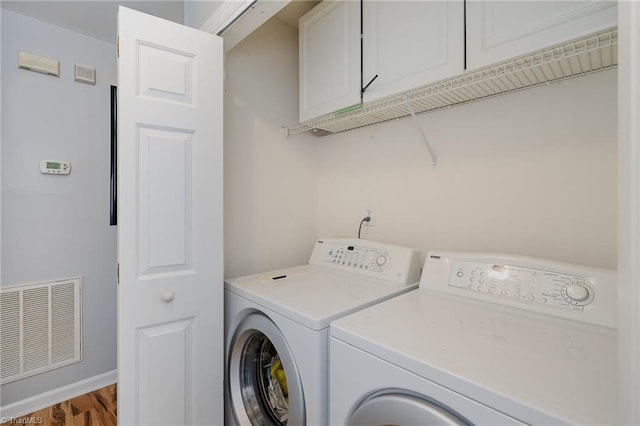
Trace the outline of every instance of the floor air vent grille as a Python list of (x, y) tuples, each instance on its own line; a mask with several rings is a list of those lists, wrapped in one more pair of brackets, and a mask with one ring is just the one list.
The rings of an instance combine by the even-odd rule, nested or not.
[(80, 361), (81, 357), (81, 278), (0, 289), (0, 385)]

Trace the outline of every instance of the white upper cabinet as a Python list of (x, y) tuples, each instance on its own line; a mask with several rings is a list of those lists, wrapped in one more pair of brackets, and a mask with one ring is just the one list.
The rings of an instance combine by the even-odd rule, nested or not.
[[(353, 121), (354, 127), (375, 121), (375, 114), (382, 108), (390, 108), (387, 98), (442, 81), (462, 76), (468, 71), (495, 64), (615, 27), (617, 23), (617, 5), (615, 1), (592, 0), (364, 0), (324, 0), (299, 20), (300, 82), (300, 122), (314, 127), (340, 131), (348, 127), (345, 119), (353, 106), (378, 106), (367, 119)], [(328, 122), (333, 119), (342, 124), (335, 126)], [(392, 101), (404, 105), (400, 96)], [(340, 112), (333, 117), (322, 117), (335, 112)]]
[(341, 1), (325, 0), (305, 15), (299, 21), (299, 39), (300, 121), (302, 122), (357, 104), (361, 103), (360, 52), (360, 1)]
[(595, 32), (617, 26), (617, 9), (615, 1), (592, 0), (588, 1), (490, 1), (468, 0), (466, 4), (467, 36), (467, 69), (474, 69), (502, 61)]
[[(361, 3), (357, 1), (344, 1), (325, 0), (299, 20), (300, 56), (300, 121), (302, 122), (364, 102), (375, 100), (437, 81), (464, 72), (464, 6), (462, 0), (438, 1), (397, 1), (363, 0), (361, 24)], [(378, 76), (367, 88), (362, 96), (360, 90)], [(362, 54), (360, 40), (361, 26), (363, 35)]]
[(363, 85), (367, 85), (377, 75), (378, 77), (364, 91), (364, 102), (368, 102), (415, 88), (462, 73), (464, 69), (464, 5), (462, 0), (442, 1), (392, 1), (364, 0), (363, 9)]

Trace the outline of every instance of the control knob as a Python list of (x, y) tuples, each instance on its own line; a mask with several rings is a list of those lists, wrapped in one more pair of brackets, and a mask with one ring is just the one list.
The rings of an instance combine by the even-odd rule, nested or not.
[(382, 267), (386, 265), (388, 261), (387, 255), (381, 254), (377, 256), (376, 261), (377, 266)]
[(562, 290), (562, 295), (565, 300), (569, 303), (574, 305), (583, 306), (591, 302), (592, 295), (588, 287), (581, 283), (571, 282), (566, 285)]

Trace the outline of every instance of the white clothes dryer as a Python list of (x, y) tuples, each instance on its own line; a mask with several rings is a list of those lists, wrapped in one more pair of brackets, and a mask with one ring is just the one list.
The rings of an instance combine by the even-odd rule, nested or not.
[(323, 239), (316, 242), (308, 265), (227, 280), (225, 284), (226, 372), (227, 385), (225, 422), (229, 425), (326, 425), (328, 400), (328, 363), (329, 325), (331, 321), (416, 288), (420, 275), (420, 263), (418, 253), (412, 249), (359, 239)]
[(428, 253), (419, 289), (335, 321), (330, 329), (330, 424), (336, 425), (521, 424), (611, 424), (616, 422), (616, 275), (614, 271), (579, 266), (525, 257), (432, 251)]

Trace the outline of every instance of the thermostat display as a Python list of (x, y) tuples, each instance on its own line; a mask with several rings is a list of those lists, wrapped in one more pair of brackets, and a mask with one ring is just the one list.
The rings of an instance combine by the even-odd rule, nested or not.
[(46, 174), (61, 174), (66, 175), (70, 174), (71, 169), (71, 165), (69, 161), (42, 160), (40, 163), (40, 169), (41, 173)]

